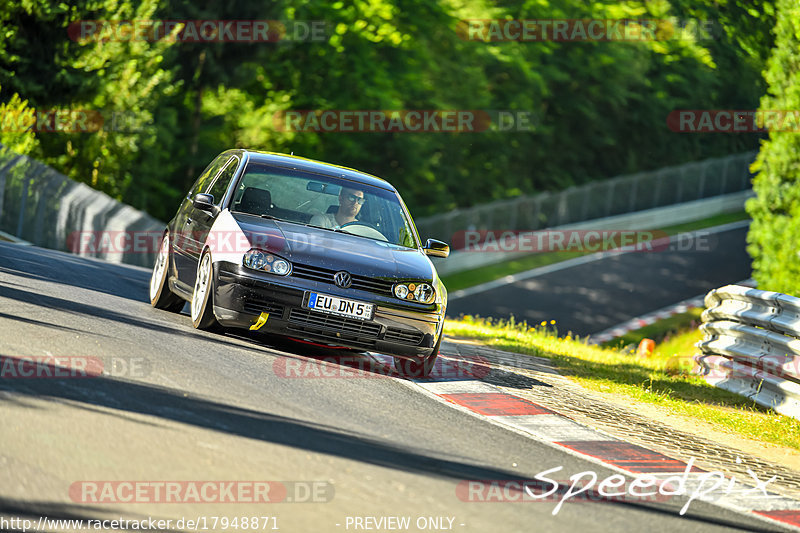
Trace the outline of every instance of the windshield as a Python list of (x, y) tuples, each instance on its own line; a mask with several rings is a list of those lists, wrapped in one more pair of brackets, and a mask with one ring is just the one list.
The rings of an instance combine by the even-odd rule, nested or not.
[(397, 194), (391, 191), (325, 175), (303, 172), (257, 163), (249, 163), (237, 185), (230, 208), (232, 212), (246, 213), (350, 234), (409, 248), (417, 248), (418, 244), (410, 221)]

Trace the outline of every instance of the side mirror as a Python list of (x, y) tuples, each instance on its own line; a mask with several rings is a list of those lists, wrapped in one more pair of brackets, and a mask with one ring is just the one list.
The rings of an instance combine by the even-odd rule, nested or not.
[(423, 248), (424, 253), (429, 256), (435, 257), (448, 258), (450, 251), (449, 245), (441, 241), (433, 239), (428, 239), (425, 244)]
[(213, 204), (214, 200), (213, 196), (209, 194), (203, 193), (199, 193), (194, 196), (192, 202), (193, 206), (198, 209), (203, 211), (212, 212), (214, 211), (215, 207)]

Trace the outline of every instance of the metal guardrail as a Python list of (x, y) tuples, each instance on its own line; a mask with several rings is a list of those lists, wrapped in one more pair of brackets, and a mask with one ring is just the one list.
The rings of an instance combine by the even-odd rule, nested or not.
[(484, 204), (427, 217), (417, 218), (416, 225), (423, 239), (434, 238), (450, 242), (456, 232), (468, 230), (517, 230), (532, 231), (677, 204), (743, 191), (750, 188), (752, 175), (749, 168), (757, 153), (753, 151), (724, 157), (710, 159), (597, 181), (553, 193), (547, 192)]
[(779, 293), (759, 290), (737, 285), (730, 285), (710, 291), (706, 296), (701, 328), (705, 338), (696, 345), (702, 352), (694, 357), (700, 373), (712, 385), (747, 397), (762, 406), (769, 407), (782, 414), (800, 419), (800, 298)]
[[(166, 225), (147, 214), (116, 200), (86, 185), (72, 180), (48, 166), (31, 158), (13, 153), (0, 144), (0, 231), (37, 245), (63, 251), (76, 251), (69, 248), (82, 236), (94, 238), (102, 233), (106, 236), (147, 236), (151, 231), (158, 235)], [(99, 246), (81, 246), (78, 255), (101, 258), (111, 261), (151, 267), (155, 259), (155, 249), (132, 253), (106, 252)]]

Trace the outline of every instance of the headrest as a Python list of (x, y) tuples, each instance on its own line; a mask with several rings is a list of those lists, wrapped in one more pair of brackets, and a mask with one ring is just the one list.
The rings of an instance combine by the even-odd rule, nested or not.
[(239, 204), (238, 211), (256, 215), (262, 215), (272, 208), (271, 195), (268, 190), (252, 187), (248, 187), (245, 189)]

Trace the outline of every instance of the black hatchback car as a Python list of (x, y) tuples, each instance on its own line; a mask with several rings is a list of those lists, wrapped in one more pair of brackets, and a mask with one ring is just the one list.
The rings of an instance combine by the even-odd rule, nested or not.
[(446, 290), (428, 256), (448, 257), (449, 245), (432, 239), (422, 245), (410, 214), (395, 188), (380, 178), (350, 169), (290, 155), (243, 150), (227, 150), (214, 159), (195, 183), (165, 230), (151, 278), (150, 299), (153, 307), (178, 312), (188, 300), (194, 327), (202, 329), (244, 328), (347, 349), (376, 351), (393, 356), (396, 368), (404, 375), (425, 376), (431, 371), (440, 347), (447, 299)]

